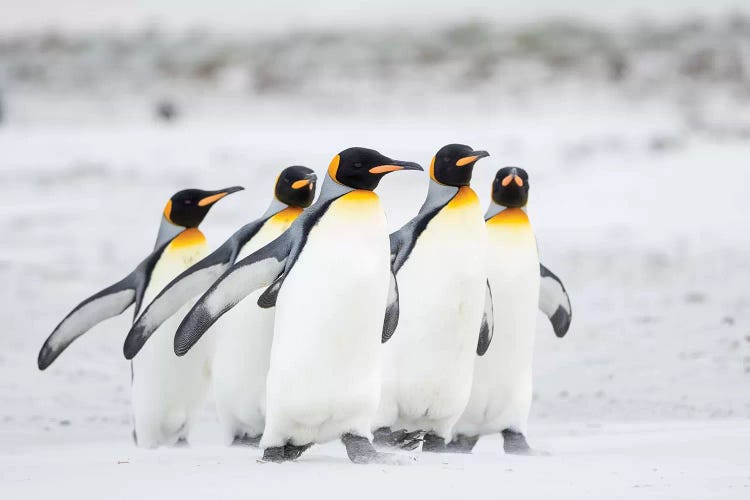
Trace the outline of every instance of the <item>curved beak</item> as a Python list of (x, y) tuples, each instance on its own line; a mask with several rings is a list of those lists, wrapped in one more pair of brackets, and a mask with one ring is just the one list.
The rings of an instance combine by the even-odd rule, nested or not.
[(315, 173), (311, 173), (306, 175), (303, 179), (298, 180), (292, 183), (291, 187), (294, 189), (299, 189), (303, 188), (307, 186), (311, 186), (312, 187), (317, 180), (317, 177)]
[(461, 158), (456, 162), (456, 166), (460, 166), (459, 167), (471, 164), (482, 158), (490, 156), (490, 154), (486, 151), (481, 150), (479, 151), (474, 151), (468, 156)]
[(404, 161), (392, 160), (388, 159), (387, 163), (385, 164), (370, 168), (369, 171), (372, 174), (383, 174), (396, 171), (405, 170), (414, 170), (423, 171), (424, 169), (418, 164), (414, 162), (408, 162)]
[(211, 205), (215, 203), (224, 197), (228, 195), (245, 189), (239, 185), (231, 187), (214, 191), (206, 191), (207, 196), (198, 201), (198, 206), (202, 207)]

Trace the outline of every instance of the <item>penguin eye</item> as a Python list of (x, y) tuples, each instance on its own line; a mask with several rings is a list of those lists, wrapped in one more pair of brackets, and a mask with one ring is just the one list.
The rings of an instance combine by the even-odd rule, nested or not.
[(361, 162), (355, 162), (353, 165), (353, 166), (355, 169), (359, 169), (363, 166)]
[(189, 205), (193, 202), (190, 200), (184, 200), (184, 204), (187, 205)]

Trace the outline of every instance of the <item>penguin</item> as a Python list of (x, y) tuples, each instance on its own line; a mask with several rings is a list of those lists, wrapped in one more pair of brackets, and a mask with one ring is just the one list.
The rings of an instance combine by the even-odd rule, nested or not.
[[(244, 445), (256, 445), (263, 430), (265, 418), (265, 387), (273, 330), (274, 309), (262, 309), (256, 304), (259, 292), (227, 313), (215, 326), (218, 332), (212, 368), (213, 388), (217, 411), (227, 444)], [(317, 177), (311, 169), (301, 166), (286, 167), (276, 178), (273, 198), (266, 212), (259, 218), (242, 227), (214, 252), (182, 273), (164, 288), (133, 325), (125, 341), (124, 350), (126, 358), (133, 359), (152, 333), (175, 312), (193, 298), (206, 291), (219, 275), (239, 259), (243, 258), (279, 237), (314, 199)]]
[(482, 434), (501, 433), (504, 439), (505, 453), (528, 454), (532, 452), (526, 440), (527, 424), (532, 397), (532, 366), (536, 319), (538, 307), (547, 315), (557, 336), (562, 338), (567, 333), (572, 319), (572, 310), (568, 295), (560, 279), (539, 262), (536, 240), (526, 211), (529, 189), (529, 176), (522, 168), (506, 167), (498, 171), (492, 185), (492, 200), (485, 216), (488, 236), (488, 279), (491, 286), (494, 312), (494, 337), (484, 356), (476, 360), (471, 396), (466, 408), (455, 428), (455, 435), (449, 446), (450, 451), (469, 452)]
[(442, 451), (469, 398), (475, 354), (483, 321), (487, 324), (490, 311), (485, 312), (487, 237), (479, 198), (470, 186), (474, 166), (481, 159), (490, 155), (485, 151), (476, 151), (467, 145), (450, 144), (441, 148), (432, 159), (428, 195), (417, 216), (390, 236), (393, 271), (396, 275), (399, 292), (399, 323), (393, 341), (384, 346), (382, 394), (375, 424), (376, 443), (412, 449), (419, 445), (420, 434), (425, 433), (421, 450), (429, 452)]
[(341, 438), (351, 462), (362, 463), (399, 461), (396, 456), (376, 451), (372, 444), (371, 424), (378, 405), (381, 376), (381, 344), (390, 338), (398, 322), (398, 289), (390, 268), (390, 250), (385, 213), (375, 190), (381, 178), (390, 172), (423, 169), (418, 164), (393, 160), (372, 149), (353, 147), (340, 152), (329, 165), (319, 199), (292, 223), (291, 228), (275, 240), (235, 264), (202, 296), (183, 320), (175, 336), (175, 354), (184, 356), (216, 320), (254, 290), (267, 287), (257, 301), (265, 307), (276, 306), (273, 338), (266, 387), (266, 424), (260, 444), (265, 461), (282, 462), (296, 459), (313, 444)]
[[(141, 304), (150, 302), (159, 290), (181, 272), (208, 254), (206, 240), (198, 227), (214, 204), (228, 195), (244, 188), (237, 186), (215, 191), (191, 189), (181, 191), (172, 196), (166, 204), (154, 249), (131, 273), (120, 281), (85, 300), (73, 309), (54, 330), (42, 346), (38, 358), (38, 369), (44, 370), (76, 339), (101, 321), (123, 313), (131, 304), (135, 304), (134, 318), (138, 316)], [(137, 361), (131, 364), (132, 404), (134, 424), (133, 436), (138, 446), (151, 448), (163, 445), (173, 445), (187, 440), (191, 424), (206, 392), (210, 365), (209, 353), (205, 347), (192, 353), (190, 357), (179, 359), (172, 354), (171, 339), (177, 325), (164, 324), (157, 334), (159, 341), (151, 343), (149, 351)], [(188, 390), (181, 386), (188, 383)]]

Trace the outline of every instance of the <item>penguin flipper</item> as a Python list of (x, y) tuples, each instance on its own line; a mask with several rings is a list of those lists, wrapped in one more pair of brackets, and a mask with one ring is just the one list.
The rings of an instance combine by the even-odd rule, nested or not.
[(174, 340), (174, 351), (179, 356), (184, 355), (220, 317), (252, 292), (270, 284), (282, 273), (293, 246), (291, 232), (287, 231), (270, 243), (238, 262), (223, 274), (194, 305), (178, 327)]
[(482, 356), (485, 354), (489, 347), (494, 334), (494, 312), (491, 288), (488, 280), (486, 284), (485, 304), (477, 348), (477, 355)]
[(267, 309), (275, 307), (279, 292), (285, 278), (286, 273), (281, 273), (271, 284), (259, 297), (257, 301), (257, 305), (262, 308)]
[(382, 332), (381, 343), (386, 343), (393, 335), (399, 322), (399, 295), (398, 286), (395, 274), (391, 271), (388, 301), (386, 309), (384, 323)]
[(135, 303), (135, 314), (138, 314), (143, 296), (148, 283), (151, 272), (169, 243), (169, 241), (155, 250), (148, 256), (126, 277), (83, 301), (64, 318), (46, 340), (40, 351), (38, 358), (38, 365), (40, 370), (44, 370), (75, 340), (97, 324), (107, 319), (118, 315), (125, 311), (131, 304)]
[(561, 338), (565, 336), (570, 326), (572, 319), (572, 309), (569, 297), (563, 284), (559, 278), (542, 264), (540, 264), (540, 270), (541, 280), (540, 287), (539, 308), (549, 319), (557, 336)]
[(429, 210), (421, 212), (398, 230), (390, 235), (391, 257), (393, 272), (396, 274), (408, 259), (416, 244), (418, 238), (425, 229), (431, 220), (439, 213), (442, 205)]
[(191, 299), (207, 290), (235, 261), (243, 246), (250, 241), (266, 220), (257, 220), (244, 226), (236, 232), (223, 244), (213, 252), (180, 274), (162, 289), (133, 324), (124, 342), (123, 352), (126, 359), (132, 359), (139, 351), (157, 329)]
[(38, 355), (38, 366), (40, 370), (44, 370), (53, 363), (60, 354), (75, 340), (97, 324), (107, 319), (121, 314), (136, 301), (137, 287), (137, 280), (134, 273), (117, 283), (104, 289), (80, 303), (60, 322), (44, 343)]

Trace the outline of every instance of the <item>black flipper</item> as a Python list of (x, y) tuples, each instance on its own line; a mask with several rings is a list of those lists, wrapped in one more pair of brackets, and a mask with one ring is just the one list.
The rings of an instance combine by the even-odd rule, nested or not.
[(397, 274), (400, 269), (408, 259), (412, 250), (415, 247), (417, 239), (426, 228), (429, 223), (440, 211), (444, 205), (442, 205), (419, 214), (398, 230), (390, 235), (391, 253), (391, 257), (393, 273)]
[(282, 272), (259, 297), (257, 301), (258, 306), (265, 309), (276, 307), (277, 298), (286, 274)]
[(486, 286), (485, 306), (482, 320), (477, 348), (476, 352), (479, 356), (483, 356), (488, 349), (492, 340), (494, 332), (494, 313), (491, 288), (488, 280)]
[(166, 247), (170, 243), (166, 243), (154, 251), (136, 267), (134, 271), (120, 281), (86, 299), (73, 309), (57, 326), (46, 340), (38, 355), (38, 368), (43, 370), (50, 366), (61, 353), (75, 340), (99, 323), (107, 319), (118, 315), (125, 311), (131, 304), (135, 303), (135, 315), (138, 314), (143, 296), (153, 269)]
[(397, 327), (399, 319), (399, 297), (398, 286), (395, 274), (391, 271), (390, 281), (388, 301), (386, 309), (381, 341), (383, 343), (387, 342), (393, 335)]
[(572, 309), (569, 297), (560, 279), (548, 269), (544, 265), (540, 264), (540, 273), (541, 277), (540, 290), (539, 307), (549, 319), (557, 336), (561, 338), (565, 336), (570, 326), (572, 319)]
[(273, 241), (235, 264), (220, 277), (196, 303), (182, 321), (175, 335), (174, 346), (175, 353), (179, 356), (184, 355), (220, 317), (252, 292), (268, 285), (284, 271), (285, 264), (293, 249), (293, 231), (287, 231)]
[(202, 293), (223, 273), (234, 263), (243, 246), (251, 240), (267, 220), (267, 218), (254, 221), (244, 226), (236, 232), (223, 244), (212, 253), (179, 275), (163, 288), (149, 305), (145, 309), (143, 313), (132, 326), (125, 340), (123, 351), (126, 358), (131, 359), (136, 355), (154, 332), (169, 318), (194, 297)]

